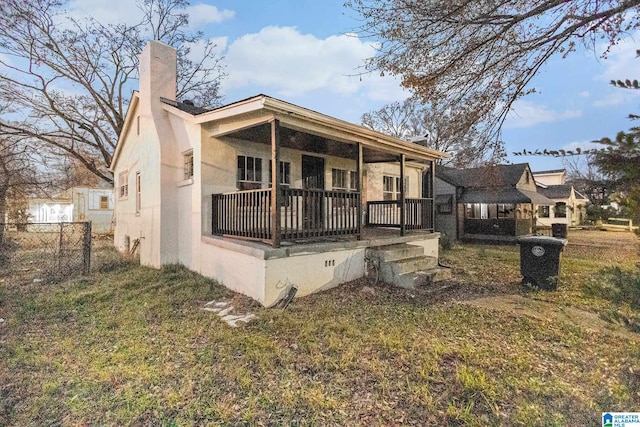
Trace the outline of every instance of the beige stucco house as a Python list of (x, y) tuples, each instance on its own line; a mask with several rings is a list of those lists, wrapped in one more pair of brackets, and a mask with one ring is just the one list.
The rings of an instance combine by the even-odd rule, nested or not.
[(174, 49), (159, 42), (149, 42), (140, 58), (140, 90), (133, 94), (111, 167), (116, 184), (115, 225), (115, 245), (125, 252), (135, 241), (142, 264), (157, 267), (165, 264), (180, 263), (268, 306), (274, 304), (294, 285), (299, 296), (362, 277), (365, 273), (367, 250), (384, 245), (409, 244), (437, 260), (438, 236), (433, 227), (433, 181), (435, 160), (444, 157), (443, 153), (381, 134), (359, 126), (264, 95), (259, 95), (210, 110), (199, 108), (188, 102), (176, 102), (176, 55)]
[(570, 226), (579, 225), (585, 217), (586, 213), (586, 207), (588, 200), (585, 196), (575, 190), (573, 186), (565, 183), (566, 177), (566, 170), (563, 169), (551, 170), (532, 172), (539, 192), (554, 202), (551, 206), (541, 205), (536, 206), (536, 220), (538, 225), (543, 226), (550, 226), (553, 224), (566, 224)]

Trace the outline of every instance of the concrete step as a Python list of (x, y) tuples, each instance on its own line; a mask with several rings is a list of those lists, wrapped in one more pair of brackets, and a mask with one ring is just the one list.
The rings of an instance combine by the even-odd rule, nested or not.
[(407, 258), (412, 258), (424, 255), (424, 248), (420, 246), (406, 244), (405, 243), (373, 247), (366, 249), (366, 256), (377, 260), (381, 262), (394, 261)]
[(387, 283), (393, 284), (393, 285), (409, 289), (415, 289), (433, 284), (433, 283), (451, 278), (451, 269), (446, 267), (436, 267), (428, 270), (407, 273), (395, 276), (394, 276), (393, 281)]
[(424, 270), (429, 270), (438, 266), (438, 262), (437, 258), (422, 255), (422, 256), (415, 257), (391, 261), (381, 262), (380, 265), (380, 274), (384, 281), (391, 281), (393, 276)]

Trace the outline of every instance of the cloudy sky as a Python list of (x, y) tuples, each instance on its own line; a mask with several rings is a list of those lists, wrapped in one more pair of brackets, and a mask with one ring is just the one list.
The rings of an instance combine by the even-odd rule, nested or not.
[[(207, 37), (215, 40), (225, 60), (228, 76), (222, 85), (226, 103), (262, 93), (351, 122), (359, 123), (361, 114), (379, 108), (386, 103), (404, 100), (409, 94), (400, 87), (397, 78), (375, 74), (361, 75), (363, 60), (375, 53), (375, 40), (360, 39), (353, 31), (359, 26), (357, 14), (343, 7), (343, 0), (272, 0), (266, 1), (208, 0), (204, 2), (192, 1), (189, 10), (193, 29), (202, 30)], [(640, 59), (634, 59), (640, 33), (615, 47), (605, 60), (590, 52), (577, 52), (566, 59), (554, 58), (531, 83), (538, 92), (518, 101), (503, 128), (503, 134), (510, 160), (515, 163), (528, 161), (534, 171), (563, 167), (559, 159), (535, 157), (514, 157), (510, 153), (524, 149), (569, 149), (577, 147), (588, 148), (592, 140), (607, 136), (614, 136), (617, 131), (629, 128), (633, 124), (626, 118), (629, 113), (639, 113), (640, 92), (613, 88), (608, 82), (612, 79), (640, 78)], [(74, 0), (70, 5), (79, 13), (88, 13), (103, 22), (113, 22), (124, 19), (135, 20), (137, 10), (132, 0)]]

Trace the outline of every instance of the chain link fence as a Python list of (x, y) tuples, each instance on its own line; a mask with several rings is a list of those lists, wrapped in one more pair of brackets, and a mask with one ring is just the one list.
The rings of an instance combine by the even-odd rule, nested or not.
[(24, 283), (29, 282), (42, 282), (47, 283), (56, 282), (74, 275), (89, 273), (91, 266), (91, 249), (92, 243), (90, 222), (63, 223), (18, 223), (0, 224), (2, 228), (0, 235), (0, 282)]

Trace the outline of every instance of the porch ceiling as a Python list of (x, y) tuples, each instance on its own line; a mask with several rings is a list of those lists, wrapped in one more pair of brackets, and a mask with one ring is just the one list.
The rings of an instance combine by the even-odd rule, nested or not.
[[(290, 128), (282, 124), (280, 125), (281, 147), (351, 159), (357, 158), (357, 142), (349, 143)], [(251, 127), (239, 130), (228, 134), (229, 137), (270, 145), (271, 143), (271, 126), (268, 122)], [(398, 155), (393, 154), (373, 149), (369, 147), (363, 147), (363, 160), (365, 163), (388, 162), (393, 162), (398, 161)], [(408, 162), (413, 159), (407, 159)]]

